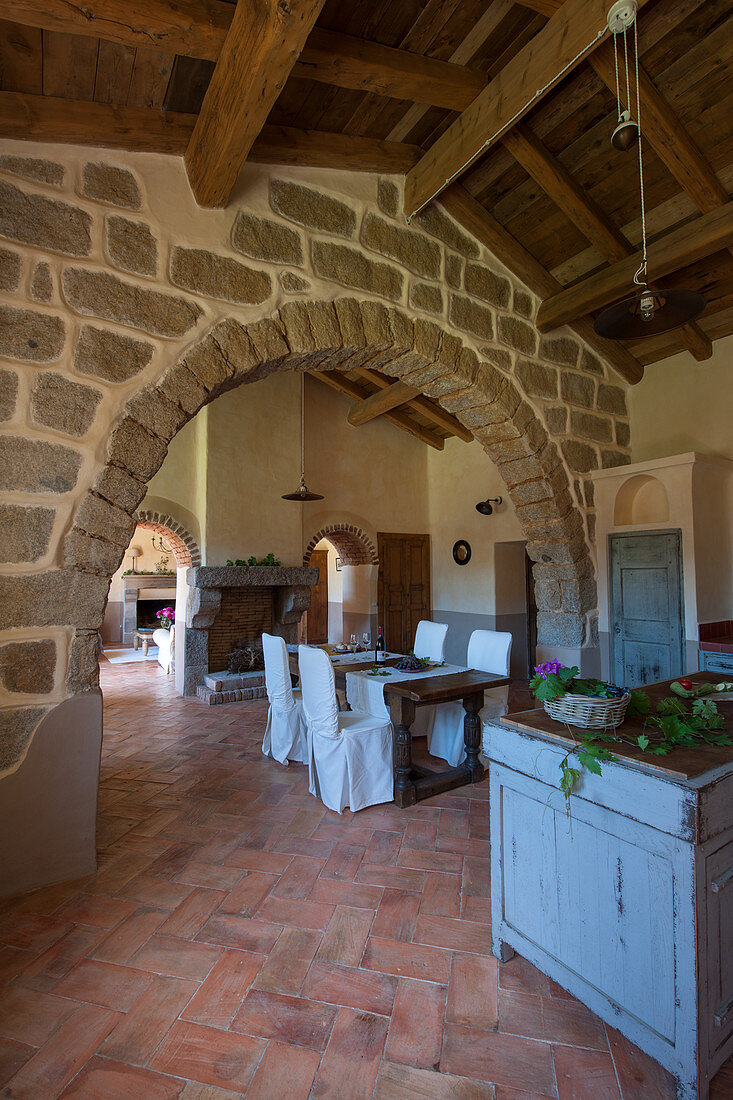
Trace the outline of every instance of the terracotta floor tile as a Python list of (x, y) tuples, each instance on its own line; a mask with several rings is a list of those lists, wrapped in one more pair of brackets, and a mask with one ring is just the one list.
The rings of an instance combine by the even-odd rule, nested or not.
[(74, 1011), (78, 1007), (77, 1003), (52, 995), (14, 985), (0, 991), (0, 1036), (33, 1046), (41, 1046), (53, 1033)]
[(557, 1046), (553, 1048), (559, 1100), (586, 1100), (589, 1096), (596, 1100), (621, 1100), (612, 1058), (608, 1052), (585, 1050), (564, 1046)]
[(161, 934), (172, 936), (182, 939), (193, 939), (203, 926), (211, 915), (229, 897), (225, 891), (197, 887), (168, 915), (166, 914), (163, 922), (160, 927)]
[(317, 959), (311, 967), (302, 989), (302, 996), (332, 1004), (349, 1007), (367, 1012), (388, 1015), (392, 1010), (397, 987), (397, 979), (393, 976), (331, 963), (320, 963)]
[(446, 1021), (482, 1030), (495, 1030), (498, 1025), (498, 961), (491, 956), (481, 957), (462, 955), (454, 955), (452, 960), (446, 1011)]
[(157, 977), (132, 1008), (117, 1025), (101, 1046), (99, 1053), (112, 1059), (141, 1066), (145, 1065), (153, 1054), (169, 1029), (184, 1009), (198, 988), (197, 982), (168, 977)]
[[(552, 1049), (549, 1044), (488, 1031), (480, 1031), (449, 1023), (445, 1030), (441, 1068), (445, 1072), (508, 1085), (550, 1097), (556, 1097)], [(584, 1099), (591, 1100), (591, 1093)]]
[(35, 1054), (35, 1047), (8, 1039), (0, 1038), (0, 1088), (21, 1069), (24, 1064)]
[(410, 821), (404, 833), (403, 849), (408, 849), (430, 851), (434, 850), (437, 833), (437, 820), (426, 820), (424, 821)]
[(268, 897), (258, 911), (257, 916), (259, 920), (315, 930), (325, 930), (331, 918), (335, 906), (328, 904), (282, 898)]
[(320, 962), (332, 962), (354, 967), (359, 967), (374, 916), (370, 910), (342, 906), (338, 905), (323, 937), (316, 956)]
[(121, 1017), (120, 1013), (114, 1012), (91, 1005), (82, 1005), (35, 1055), (23, 1066), (7, 1085), (6, 1094), (16, 1100), (38, 1100), (42, 1097), (46, 1100), (57, 1097), (93, 1054), (99, 1045)]
[(200, 981), (204, 979), (221, 955), (221, 949), (215, 946), (156, 934), (147, 941), (130, 959), (130, 965), (152, 973), (161, 974)]
[(317, 1074), (312, 1093), (313, 1099), (337, 1097), (341, 1100), (371, 1100), (387, 1033), (387, 1020), (383, 1017), (341, 1008), (338, 1014), (329, 1043)]
[(236, 1012), (264, 962), (265, 956), (252, 954), (247, 952), (228, 950), (218, 961), (182, 1013), (183, 1018), (207, 1025), (224, 1029), (228, 1028)]
[(446, 852), (413, 850), (403, 847), (398, 856), (397, 865), (401, 867), (432, 872), (441, 872), (453, 875), (462, 873), (463, 865), (463, 856)]
[(486, 924), (490, 929), (491, 925), (491, 905), (489, 899), (478, 898), (470, 896), (461, 896), (461, 919)]
[[(675, 1081), (671, 1074), (617, 1031), (606, 1024), (606, 1029), (612, 1056), (621, 1090), (623, 1100), (675, 1100), (676, 1092)], [(732, 1076), (730, 1095), (733, 1096), (733, 1074)]]
[(327, 879), (321, 874), (310, 895), (309, 900), (316, 902), (323, 902), (334, 905), (344, 905), (375, 910), (378, 906), (383, 894), (382, 888), (378, 887)]
[(338, 1010), (333, 1006), (312, 1000), (252, 989), (244, 1000), (231, 1025), (232, 1031), (282, 1042), (320, 1051), (325, 1049)]
[(461, 877), (456, 875), (428, 872), (420, 903), (420, 913), (428, 915), (457, 918), (461, 916)]
[(226, 861), (228, 865), (239, 867), (246, 870), (259, 871), (275, 875), (280, 875), (285, 871), (292, 858), (287, 854), (280, 854), (276, 852), (238, 847), (228, 856)]
[(137, 908), (135, 903), (118, 898), (81, 894), (64, 904), (54, 915), (59, 919), (71, 921), (77, 924), (97, 926), (109, 930), (120, 924), (122, 920), (131, 915)]
[(374, 865), (366, 863), (366, 857), (360, 866), (355, 877), (355, 882), (385, 887), (409, 892), (420, 893), (423, 888), (425, 880), (425, 872), (421, 871), (384, 865)]
[(8, 983), (39, 957), (38, 953), (7, 947), (0, 947), (0, 987)]
[(85, 956), (93, 951), (105, 934), (104, 930), (97, 928), (74, 927), (33, 962), (25, 968), (18, 980), (18, 984), (40, 991), (48, 991)]
[(289, 927), (285, 927), (255, 980), (255, 988), (269, 991), (295, 995), (299, 993), (308, 970), (322, 940), (322, 934), (318, 931)]
[(13, 914), (5, 917), (0, 922), (0, 943), (39, 954), (43, 952), (70, 930), (70, 923), (53, 917), (32, 915)]
[(431, 947), (372, 937), (368, 940), (362, 963), (364, 968), (401, 976), (410, 977), (436, 983), (447, 983), (449, 977), (450, 957), (448, 952)]
[(296, 834), (303, 837), (310, 837), (323, 819), (326, 813), (325, 807), (312, 808), (308, 807), (297, 812), (290, 820), (285, 831), (286, 834)]
[(177, 883), (163, 879), (158, 879), (142, 874), (131, 880), (120, 891), (119, 895), (149, 906), (173, 910), (191, 893), (193, 887), (189, 884)]
[(365, 848), (343, 842), (337, 842), (333, 847), (332, 851), (322, 871), (322, 878), (349, 882), (353, 880), (365, 852)]
[(461, 838), (449, 836), (439, 836), (436, 841), (436, 850), (440, 852), (446, 852), (464, 856), (471, 856), (485, 859), (489, 858), (489, 844), (487, 839), (479, 838)]
[(245, 1092), (266, 1046), (263, 1040), (179, 1020), (171, 1029), (150, 1064), (151, 1068), (180, 1077), (236, 1091)]
[(236, 886), (221, 904), (219, 908), (219, 912), (248, 917), (253, 915), (280, 880), (279, 876), (256, 871), (247, 871)]
[(395, 865), (404, 835), (400, 832), (394, 832), (378, 830), (373, 833), (364, 855), (364, 863), (374, 865)]
[(312, 1084), (321, 1059), (320, 1052), (307, 1050), (303, 1048), (271, 1041), (258, 1067), (247, 1093), (247, 1100), (274, 1100), (274, 1098), (287, 1098), (287, 1100), (308, 1100)]
[(152, 980), (152, 976), (140, 969), (92, 960), (82, 960), (53, 990), (59, 996), (71, 998), (96, 1004), (118, 1011), (127, 1012), (145, 991)]
[(503, 1033), (521, 1035), (558, 1044), (569, 1044), (573, 1046), (608, 1051), (608, 1046), (604, 1024), (580, 1002), (557, 998), (542, 997), (502, 990), (499, 999), (499, 1030)]
[(392, 1062), (403, 1063), (425, 1069), (439, 1070), (447, 993), (445, 986), (428, 983), (418, 983), (408, 978), (400, 978), (390, 1022), (385, 1054), (385, 1058)]
[(377, 911), (376, 918), (372, 927), (372, 934), (380, 938), (410, 942), (415, 930), (420, 907), (420, 896), (399, 890), (385, 889)]
[(219, 1088), (214, 1086), (188, 1081), (180, 1095), (180, 1100), (241, 1100), (241, 1093)]
[(417, 943), (423, 943), (452, 950), (487, 955), (491, 950), (491, 940), (490, 931), (484, 924), (476, 924), (461, 920), (425, 914), (420, 914), (413, 939)]
[(438, 837), (453, 837), (468, 838), (469, 815), (467, 811), (462, 809), (442, 809), (438, 829)]
[(499, 984), (501, 988), (517, 992), (548, 996), (549, 992), (549, 979), (530, 963), (519, 955), (515, 955), (507, 962), (502, 964), (499, 969)]
[(213, 863), (206, 863), (193, 860), (174, 876), (174, 881), (182, 883), (188, 883), (198, 887), (220, 890), (232, 890), (243, 875), (241, 869), (229, 866), (223, 866)]
[(466, 856), (464, 860), (463, 881), (463, 893), (470, 896), (486, 898), (490, 897), (489, 866), (489, 859)]
[(247, 951), (266, 954), (271, 951), (282, 930), (282, 925), (225, 914), (218, 914), (211, 917), (196, 936), (197, 941), (211, 944), (215, 944)]
[(182, 1095), (184, 1082), (175, 1078), (100, 1057), (93, 1057), (62, 1094), (62, 1100), (130, 1100), (135, 1097), (141, 1100), (178, 1100)]
[(272, 890), (273, 897), (288, 899), (304, 899), (308, 897), (324, 865), (322, 860), (299, 856), (295, 856), (286, 871)]
[(494, 1100), (494, 1085), (476, 1082), (448, 1074), (425, 1070), (402, 1064), (392, 1063), (385, 1059), (381, 1065), (373, 1100), (446, 1100)]

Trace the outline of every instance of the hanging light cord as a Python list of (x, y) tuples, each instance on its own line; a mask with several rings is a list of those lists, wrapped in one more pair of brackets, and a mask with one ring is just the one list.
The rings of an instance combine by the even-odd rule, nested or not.
[(407, 218), (408, 222), (458, 177), (500, 137), (518, 121), (522, 118), (535, 101), (539, 99), (570, 70), (603, 38), (609, 28), (605, 24), (590, 41), (544, 86), (536, 91), (532, 97), (505, 123), (491, 136), (482, 145), (478, 152), (474, 154), (439, 187)]
[(648, 288), (647, 273), (647, 247), (643, 166), (642, 143), (642, 134), (640, 108), (639, 65), (639, 58), (637, 24), (636, 18), (634, 24), (634, 45), (636, 89), (636, 103), (638, 134), (638, 149), (642, 238), (642, 261), (633, 278), (634, 284)]
[(305, 372), (301, 372), (301, 482), (304, 482), (304, 400), (305, 392), (304, 383)]
[(622, 119), (622, 114), (620, 90), (618, 58), (617, 38), (615, 32), (613, 35), (613, 45), (615, 69), (615, 76), (617, 103), (617, 120), (620, 125)]

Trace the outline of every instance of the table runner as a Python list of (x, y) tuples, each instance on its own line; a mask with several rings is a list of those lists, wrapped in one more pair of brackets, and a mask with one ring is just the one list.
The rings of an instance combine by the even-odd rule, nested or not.
[[(365, 663), (370, 661), (374, 662), (374, 650), (370, 649), (359, 653), (332, 653), (330, 657), (332, 664), (336, 667), (343, 665)], [(400, 653), (385, 653), (385, 660), (389, 658), (397, 658), (401, 656)]]
[[(389, 711), (384, 698), (384, 684), (413, 679), (422, 679), (438, 675), (445, 675), (467, 671), (466, 667), (445, 664), (419, 673), (401, 671), (391, 668), (382, 670), (390, 675), (371, 676), (366, 672), (346, 673), (346, 689), (347, 701), (353, 711), (389, 718)], [(417, 708), (416, 719), (419, 719), (420, 713), (433, 709), (426, 707)]]

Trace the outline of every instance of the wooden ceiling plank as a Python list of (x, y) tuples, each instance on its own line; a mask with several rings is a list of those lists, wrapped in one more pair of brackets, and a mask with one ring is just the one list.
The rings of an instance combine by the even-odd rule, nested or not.
[[(733, 246), (733, 200), (675, 230), (648, 246), (648, 264), (652, 285), (657, 280), (724, 247)], [(541, 332), (547, 332), (563, 324), (574, 321), (623, 297), (632, 287), (633, 276), (641, 260), (641, 253), (637, 252), (628, 258), (616, 262), (572, 286), (545, 300), (538, 311), (537, 325)]]
[[(441, 195), (440, 203), (453, 218), (487, 247), (512, 273), (541, 298), (550, 298), (562, 291), (561, 284), (475, 199), (459, 184), (454, 184)], [(582, 318), (569, 326), (629, 383), (634, 384), (643, 378), (643, 369), (637, 359), (620, 344), (603, 339), (596, 334), (590, 322)]]
[[(438, 403), (422, 395), (418, 394), (408, 401), (409, 407), (427, 418), (436, 426), (465, 442), (472, 442), (474, 438), (473, 433), (468, 429), (455, 417), (442, 408)], [(382, 388), (388, 388), (393, 384), (388, 377), (368, 367), (356, 368), (355, 373), (367, 380)]]
[(199, 205), (206, 207), (226, 207), (231, 192), (253, 144), (303, 47), (325, 0), (291, 0), (287, 5), (275, 0), (261, 0), (256, 5), (247, 0), (238, 0), (232, 23), (219, 57), (184, 158), (192, 190)]
[(265, 125), (251, 149), (249, 161), (330, 168), (367, 172), (403, 174), (419, 160), (422, 151), (418, 146), (329, 132)]
[[(418, 424), (403, 412), (395, 411), (390, 411), (382, 415), (386, 420), (417, 438), (422, 442), (438, 450), (444, 450), (444, 441), (443, 437)], [(313, 371), (312, 376), (332, 388), (358, 401), (365, 399), (368, 395), (364, 388), (351, 380), (338, 371)]]
[(26, 27), (0, 19), (0, 79), (3, 90), (41, 95), (43, 91), (42, 81), (43, 71), (43, 50), (42, 31), (36, 28)]
[[(409, 218), (435, 197), (463, 172), (513, 125), (541, 100), (540, 90), (555, 87), (562, 69), (566, 75), (579, 65), (597, 43), (592, 37), (606, 26), (607, 0), (566, 0), (563, 5), (534, 38), (508, 62), (487, 87), (435, 143), (407, 175), (405, 189), (405, 211)], [(641, 7), (648, 0), (638, 0)]]
[(468, 106), (486, 86), (486, 77), (464, 66), (424, 57), (420, 55), (315, 27), (293, 69), (293, 75), (340, 87), (375, 93), (381, 96), (407, 100), (458, 110)]
[[(505, 135), (503, 142), (520, 164), (608, 261), (616, 261), (633, 254), (633, 247), (624, 235), (564, 166), (546, 147), (526, 124), (521, 123)], [(679, 339), (699, 362), (712, 355), (712, 346), (709, 340), (693, 321), (679, 331)]]
[(417, 389), (397, 380), (354, 405), (349, 412), (347, 418), (350, 424), (354, 426), (359, 426), (368, 422), (395, 408), (405, 404), (420, 393)]

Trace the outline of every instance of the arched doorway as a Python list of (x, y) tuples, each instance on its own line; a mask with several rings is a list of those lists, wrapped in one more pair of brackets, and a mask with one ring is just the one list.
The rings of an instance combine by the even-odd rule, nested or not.
[(376, 630), (377, 610), (378, 554), (373, 541), (360, 526), (347, 523), (333, 523), (323, 527), (310, 539), (303, 557), (303, 565), (317, 565), (321, 571), (321, 579), (311, 598), (311, 607), (305, 617), (304, 638), (313, 643), (350, 641), (354, 635), (363, 643), (365, 636), (371, 640)]

